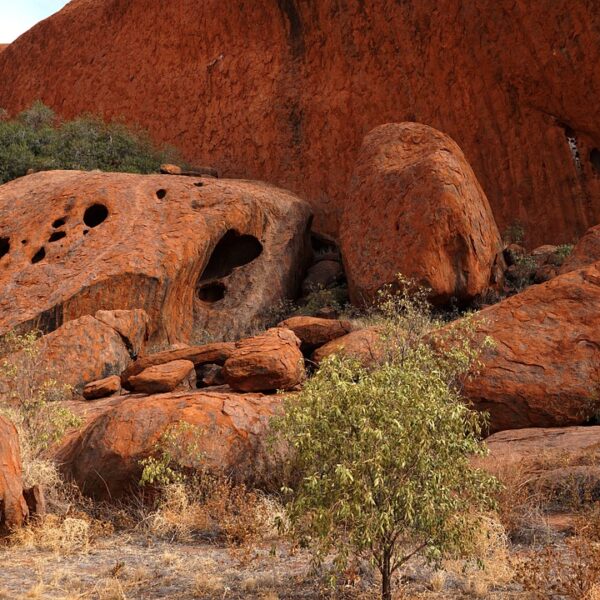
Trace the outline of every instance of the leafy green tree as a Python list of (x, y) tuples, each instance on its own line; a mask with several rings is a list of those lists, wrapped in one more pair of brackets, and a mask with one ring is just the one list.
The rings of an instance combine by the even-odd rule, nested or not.
[(471, 466), (470, 458), (484, 453), (481, 436), (484, 419), (466, 405), (460, 395), (459, 381), (476, 363), (479, 348), (474, 344), (468, 318), (465, 324), (433, 334), (430, 329), (434, 324), (421, 292), (413, 298), (407, 285), (398, 294), (386, 294), (379, 312), (387, 317), (380, 321), (386, 353), (379, 364), (366, 367), (353, 360), (335, 356), (327, 360), (299, 394), (285, 400), (285, 414), (274, 422), (275, 431), (290, 445), (290, 470), (297, 476), (289, 487), (287, 508), (293, 532), (312, 546), (319, 560), (334, 550), (340, 569), (351, 554), (369, 557), (381, 574), (383, 600), (392, 599), (392, 577), (414, 555), (421, 552), (434, 561), (448, 554), (467, 553), (478, 529), (478, 514), (492, 506), (496, 480)]

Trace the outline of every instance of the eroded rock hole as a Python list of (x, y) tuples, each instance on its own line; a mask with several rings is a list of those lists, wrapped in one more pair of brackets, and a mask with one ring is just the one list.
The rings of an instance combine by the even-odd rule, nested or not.
[(220, 279), (228, 276), (235, 268), (243, 266), (253, 261), (260, 256), (263, 250), (263, 246), (257, 238), (251, 235), (243, 235), (234, 230), (229, 230), (221, 239), (218, 243), (213, 252), (206, 268), (200, 279), (201, 282), (211, 280)]
[(10, 238), (6, 237), (1, 237), (0, 240), (0, 259), (10, 252)]
[(204, 285), (198, 288), (197, 293), (199, 299), (205, 302), (211, 303), (215, 303), (221, 300), (225, 297), (226, 287), (223, 283), (216, 282)]
[(45, 247), (41, 247), (36, 253), (31, 260), (31, 263), (34, 264), (38, 263), (44, 259), (46, 255)]
[(156, 193), (157, 198), (160, 200), (164, 199), (165, 198), (167, 194), (167, 190), (163, 189), (159, 189)]
[(67, 236), (66, 232), (56, 232), (52, 233), (48, 241), (51, 242), (55, 242), (66, 237)]
[(194, 182), (194, 186), (199, 187), (203, 187), (204, 185), (204, 183), (200, 181), (195, 183)]
[(56, 229), (57, 229), (64, 226), (66, 223), (66, 219), (64, 216), (63, 218), (57, 219), (52, 223), (52, 227)]
[(600, 150), (597, 148), (593, 148), (590, 153), (590, 161), (595, 172), (595, 173), (600, 175)]
[(83, 219), (86, 226), (92, 228), (96, 227), (105, 221), (108, 216), (108, 211), (107, 207), (101, 204), (94, 204), (86, 209)]

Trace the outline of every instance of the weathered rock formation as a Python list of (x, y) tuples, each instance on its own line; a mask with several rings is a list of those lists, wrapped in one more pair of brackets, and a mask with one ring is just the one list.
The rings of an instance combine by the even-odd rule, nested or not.
[(334, 319), (326, 319), (308, 316), (295, 316), (287, 319), (279, 324), (278, 327), (286, 328), (292, 331), (300, 339), (302, 352), (307, 354), (329, 342), (346, 335), (353, 330), (353, 326), (350, 321)]
[(457, 145), (447, 136), (429, 127), (414, 123), (380, 125), (366, 136), (358, 158), (348, 199), (342, 216), (340, 242), (351, 298), (354, 303), (371, 303), (376, 297), (376, 292), (386, 284), (393, 284), (399, 274), (431, 290), (431, 300), (436, 303), (447, 303), (452, 297), (465, 302), (481, 294), (495, 283), (494, 266), (502, 251), (500, 236), (487, 200), (472, 170)]
[(533, 427), (556, 427), (581, 424), (598, 412), (598, 382), (600, 378), (600, 265), (596, 265), (559, 276), (544, 284), (532, 286), (521, 293), (484, 310), (477, 314), (477, 329), (481, 338), (488, 336), (493, 340), (494, 346), (485, 350), (482, 358), (483, 368), (479, 374), (465, 383), (465, 394), (477, 407), (490, 413), (492, 431)]
[[(114, 375), (120, 375), (133, 361), (135, 349), (140, 350), (146, 338), (147, 314), (142, 310), (130, 311), (100, 311), (93, 317), (89, 315), (67, 322), (51, 333), (40, 338), (37, 342), (36, 356), (32, 357), (26, 350), (6, 356), (6, 360), (16, 366), (18, 377), (32, 378), (39, 385), (43, 385), (45, 381), (54, 380), (63, 385), (68, 385), (77, 393), (81, 393), (87, 384), (96, 380)], [(7, 392), (1, 382), (0, 392)]]
[(303, 382), (305, 377), (304, 362), (300, 347), (301, 343), (297, 336), (290, 330), (283, 328), (272, 328), (263, 334), (252, 338), (242, 340), (236, 343), (235, 348), (230, 357), (225, 361), (222, 373), (225, 383), (235, 390), (245, 392), (256, 392), (282, 390), (289, 390)]
[(194, 330), (220, 336), (238, 336), (267, 309), (299, 288), (308, 251), (309, 206), (289, 193), (261, 183), (182, 177), (70, 172), (63, 171), (30, 175), (0, 187), (0, 325), (0, 334), (17, 326), (51, 332), (67, 321), (104, 309), (145, 309), (149, 316), (152, 341), (186, 341)]
[(314, 363), (318, 364), (327, 357), (334, 354), (355, 359), (365, 366), (374, 364), (381, 360), (384, 354), (384, 345), (382, 341), (382, 333), (375, 328), (367, 328), (357, 330), (331, 341), (317, 349), (312, 355), (312, 359)]
[(129, 382), (134, 392), (148, 394), (156, 394), (172, 392), (186, 380), (194, 370), (194, 363), (188, 360), (178, 360), (146, 368), (137, 375), (130, 377)]
[(567, 257), (560, 269), (560, 273), (566, 273), (592, 264), (596, 262), (600, 261), (600, 224), (590, 228), (577, 243), (573, 249), (572, 253)]
[[(93, 418), (83, 430), (72, 437), (58, 450), (56, 458), (84, 493), (99, 499), (114, 499), (137, 487), (141, 473), (140, 461), (153, 453), (160, 438), (169, 428), (183, 422), (193, 426), (180, 431), (183, 439), (179, 440), (183, 455), (176, 457), (182, 465), (199, 467), (199, 460), (205, 466), (219, 470), (238, 479), (251, 481), (260, 478), (261, 468), (268, 459), (263, 444), (269, 418), (278, 410), (281, 400), (277, 396), (265, 397), (255, 394), (240, 395), (203, 392), (156, 395), (158, 396), (118, 398), (104, 403), (97, 416)], [(198, 449), (197, 455), (191, 456), (185, 452), (186, 442)]]
[(22, 472), (18, 433), (12, 422), (0, 415), (0, 532), (21, 526), (29, 514), (28, 506), (23, 495), (23, 489)]
[(87, 384), (83, 389), (82, 395), (87, 400), (94, 400), (111, 396), (117, 393), (121, 390), (121, 381), (120, 376), (114, 375)]
[(383, 123), (415, 120), (448, 133), (460, 145), (488, 196), (501, 231), (516, 220), (524, 224), (528, 246), (569, 241), (600, 221), (600, 104), (600, 14), (591, 0), (481, 0), (477, 2), (369, 0), (359, 2), (279, 0), (261, 2), (206, 0), (200, 5), (190, 0), (76, 0), (10, 45), (0, 57), (0, 106), (16, 112), (40, 98), (67, 117), (91, 110), (130, 120), (150, 129), (155, 138), (179, 146), (194, 163), (215, 165), (224, 176), (268, 180), (310, 199), (318, 211), (318, 228), (336, 234), (339, 208), (343, 205), (356, 154), (366, 132)]

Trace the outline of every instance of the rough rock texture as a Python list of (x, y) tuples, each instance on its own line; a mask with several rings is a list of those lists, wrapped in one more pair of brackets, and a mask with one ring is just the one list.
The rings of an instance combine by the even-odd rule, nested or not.
[(0, 531), (21, 526), (29, 514), (27, 504), (23, 495), (23, 488), (19, 440), (16, 429), (12, 423), (4, 417), (0, 415)]
[(133, 391), (138, 393), (155, 394), (171, 392), (177, 388), (190, 374), (194, 369), (194, 363), (188, 360), (179, 360), (153, 366), (145, 369), (137, 375), (133, 376), (129, 379), (129, 383)]
[(215, 364), (222, 365), (231, 355), (235, 348), (235, 343), (215, 343), (202, 346), (193, 346), (173, 349), (141, 357), (121, 374), (121, 381), (124, 388), (131, 390), (130, 379), (134, 376), (151, 367), (181, 360), (191, 361), (195, 367), (199, 367), (205, 364)]
[(352, 332), (342, 337), (336, 339), (322, 346), (315, 351), (312, 356), (312, 361), (318, 364), (327, 357), (333, 354), (351, 357), (358, 360), (365, 366), (372, 365), (382, 358), (383, 352), (381, 336), (381, 332), (373, 328), (367, 328)]
[(589, 427), (550, 428), (528, 428), (516, 430), (499, 432), (487, 438), (486, 443), (490, 451), (490, 457), (498, 458), (502, 457), (518, 459), (527, 459), (533, 457), (542, 458), (549, 455), (560, 457), (563, 453), (600, 450), (600, 426), (591, 426)]
[[(280, 398), (252, 394), (244, 395), (195, 392), (124, 398), (106, 405), (99, 414), (80, 432), (65, 442), (56, 455), (66, 473), (75, 480), (84, 493), (97, 498), (117, 498), (136, 486), (141, 473), (139, 461), (150, 455), (161, 436), (169, 427), (183, 421), (195, 427), (185, 435), (195, 436), (189, 443), (198, 445), (199, 454), (209, 467), (225, 471), (240, 479), (259, 478), (261, 467), (266, 456), (262, 451), (262, 443), (269, 419), (279, 407)], [(179, 458), (183, 464), (189, 464), (190, 457), (183, 455)], [(181, 448), (186, 445), (182, 439)]]
[(311, 266), (308, 271), (307, 275), (302, 283), (302, 295), (305, 296), (314, 291), (327, 288), (335, 284), (343, 278), (344, 274), (342, 265), (339, 261), (329, 260), (322, 260)]
[(23, 328), (38, 327), (48, 333), (67, 321), (101, 310), (144, 308), (150, 317), (152, 341), (186, 342), (194, 328), (218, 335), (240, 335), (263, 311), (299, 288), (309, 246), (308, 231), (311, 210), (305, 203), (289, 193), (262, 183), (156, 175), (152, 176), (58, 171), (34, 174), (0, 186), (0, 303), (0, 333), (19, 325)]
[(570, 255), (566, 259), (560, 269), (560, 273), (566, 273), (592, 264), (600, 260), (600, 225), (597, 225), (587, 230), (583, 237), (578, 241)]
[(348, 199), (342, 217), (340, 232), (340, 244), (349, 286), (350, 296), (354, 303), (368, 303), (376, 299), (376, 293), (383, 285), (394, 283), (399, 273), (430, 289), (433, 302), (444, 303), (454, 296), (460, 300), (469, 300), (481, 294), (493, 283), (493, 267), (502, 249), (501, 239), (488, 202), (472, 170), (457, 145), (447, 136), (429, 127), (415, 123), (381, 125), (366, 136), (358, 158)]
[(305, 374), (303, 357), (299, 348), (301, 343), (297, 336), (290, 330), (283, 328), (274, 328), (261, 335), (237, 342), (234, 352), (224, 363), (222, 374), (226, 384), (236, 391), (252, 392), (261, 391), (286, 390), (293, 388), (304, 380)]
[[(114, 375), (119, 375), (132, 363), (133, 357), (132, 348), (140, 346), (146, 332), (138, 327), (140, 322), (145, 322), (146, 318), (142, 310), (120, 312), (121, 331), (117, 330), (96, 318), (89, 315), (68, 322), (38, 341), (39, 352), (35, 359), (34, 372), (30, 373), (24, 372), (23, 376), (37, 378), (40, 384), (49, 379), (71, 386), (76, 393), (81, 393), (86, 384)], [(27, 364), (31, 363), (22, 352), (7, 356), (7, 360), (19, 367), (25, 359)], [(125, 325), (128, 321), (131, 325), (130, 333), (126, 330)], [(109, 320), (106, 311), (102, 317)], [(130, 317), (128, 320), (125, 313), (129, 313)]]
[[(268, 180), (308, 197), (318, 210), (318, 229), (336, 233), (338, 208), (343, 203), (357, 150), (365, 133), (381, 123), (416, 120), (448, 133), (460, 145), (488, 195), (501, 230), (516, 221), (524, 223), (529, 247), (546, 242), (569, 242), (600, 220), (600, 178), (594, 177), (592, 151), (600, 146), (600, 13), (592, 0), (480, 0), (472, 3), (453, 0), (365, 0), (360, 2), (279, 0), (261, 2), (205, 0), (200, 6), (191, 0), (77, 0), (12, 43), (0, 57), (0, 105), (14, 112), (41, 98), (66, 117), (92, 110), (128, 119), (150, 129), (156, 139), (181, 147), (191, 161), (216, 166), (226, 176)], [(578, 146), (579, 160), (575, 160), (567, 136)]]
[(554, 427), (582, 424), (597, 410), (597, 383), (600, 379), (600, 264), (562, 275), (542, 285), (531, 286), (523, 292), (486, 309), (477, 314), (479, 336), (489, 335), (495, 343), (494, 347), (485, 350), (482, 359), (484, 367), (479, 375), (465, 383), (465, 393), (477, 407), (490, 413), (492, 431), (531, 427)]
[(109, 377), (89, 383), (83, 389), (83, 397), (88, 400), (94, 400), (107, 397), (117, 393), (121, 390), (121, 381), (120, 376), (114, 375)]
[(326, 319), (308, 316), (296, 316), (283, 321), (277, 326), (293, 331), (301, 341), (301, 349), (305, 354), (331, 341), (346, 335), (353, 330), (352, 323), (348, 321), (335, 319)]

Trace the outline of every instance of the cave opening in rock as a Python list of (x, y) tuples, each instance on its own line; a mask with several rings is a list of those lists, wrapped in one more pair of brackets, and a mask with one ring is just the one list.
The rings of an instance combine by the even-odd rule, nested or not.
[(62, 231), (58, 231), (60, 232), (56, 232), (52, 233), (48, 241), (52, 243), (65, 238), (67, 235), (67, 233)]
[(590, 161), (594, 170), (596, 174), (600, 175), (600, 150), (597, 148), (593, 148), (590, 153)]
[(52, 223), (52, 227), (56, 229), (57, 229), (65, 225), (66, 223), (66, 217), (64, 217), (62, 218), (57, 219)]
[(231, 229), (223, 236), (216, 246), (202, 275), (200, 281), (206, 281), (224, 278), (231, 274), (234, 269), (248, 264), (253, 261), (261, 255), (263, 250), (263, 246), (257, 238), (251, 235), (245, 235), (241, 234), (235, 230)]
[(226, 290), (226, 286), (222, 283), (218, 282), (214, 282), (202, 286), (198, 288), (197, 293), (199, 299), (205, 302), (211, 303), (215, 303), (221, 300), (225, 297)]
[(102, 204), (94, 204), (87, 208), (84, 214), (83, 218), (85, 225), (91, 228), (96, 227), (102, 223), (107, 219), (108, 215), (108, 210), (106, 206)]
[(41, 247), (31, 259), (31, 263), (34, 264), (38, 263), (44, 259), (46, 255), (45, 247)]
[(165, 198), (167, 194), (167, 190), (163, 189), (159, 189), (156, 193), (157, 198), (160, 200), (164, 199)]
[(0, 258), (4, 257), (10, 250), (10, 238), (6, 237), (1, 237), (0, 240)]

